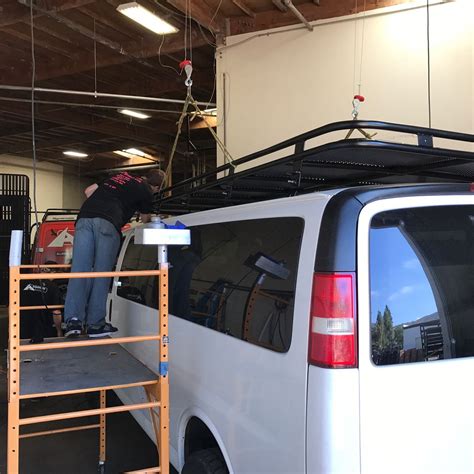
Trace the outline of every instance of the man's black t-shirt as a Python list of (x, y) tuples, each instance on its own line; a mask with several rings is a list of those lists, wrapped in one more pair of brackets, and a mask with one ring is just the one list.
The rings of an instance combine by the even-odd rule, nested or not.
[(153, 197), (152, 191), (143, 178), (133, 176), (126, 172), (122, 172), (107, 179), (98, 185), (98, 187), (92, 195), (86, 200), (81, 208), (78, 218), (92, 218), (99, 217), (109, 221), (113, 224), (120, 234), (121, 228), (127, 223), (136, 211), (145, 214), (153, 213), (152, 203)]
[[(32, 339), (39, 342), (46, 337), (53, 337), (57, 335), (53, 322), (52, 310), (44, 309), (46, 310), (27, 310), (22, 313), (20, 320), (20, 338)], [(61, 304), (59, 290), (55, 283), (51, 281), (39, 280), (31, 280), (22, 282), (21, 288), (20, 299), (21, 306), (48, 306)]]

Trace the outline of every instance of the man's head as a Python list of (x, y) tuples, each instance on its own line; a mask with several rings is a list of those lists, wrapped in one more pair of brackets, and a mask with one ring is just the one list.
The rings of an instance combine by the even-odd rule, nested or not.
[(151, 186), (154, 193), (158, 192), (161, 187), (163, 182), (165, 178), (165, 174), (162, 170), (156, 169), (151, 169), (145, 176), (147, 183)]

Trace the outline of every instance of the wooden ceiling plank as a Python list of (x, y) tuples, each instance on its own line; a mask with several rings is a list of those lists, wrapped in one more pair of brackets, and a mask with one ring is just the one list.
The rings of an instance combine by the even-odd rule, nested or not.
[[(29, 21), (30, 17), (29, 2), (21, 4), (10, 3), (1, 6), (0, 15), (0, 27), (10, 26), (22, 21)], [(37, 4), (41, 5), (45, 8), (54, 10), (55, 11), (64, 11), (75, 8), (92, 3), (96, 0), (38, 0)], [(41, 16), (36, 14), (35, 13), (34, 17)]]
[[(93, 52), (75, 54), (71, 56), (69, 61), (65, 61), (62, 57), (60, 61), (53, 58), (49, 61), (44, 61), (37, 65), (36, 70), (36, 79), (39, 81), (78, 73), (93, 70), (95, 65)], [(15, 64), (15, 65), (8, 74), (0, 74), (0, 83), (7, 84), (11, 83), (20, 84), (24, 84), (29, 82), (29, 76), (31, 69), (31, 64), (22, 65)], [(129, 51), (130, 54), (145, 58), (158, 55), (159, 43), (155, 44), (128, 43), (123, 46), (124, 50)], [(131, 57), (120, 54), (106, 54), (98, 49), (97, 56), (97, 68), (122, 64), (131, 61)], [(178, 36), (174, 35), (170, 38), (166, 38), (161, 49), (161, 54), (172, 54), (177, 52), (181, 52), (184, 48), (184, 40), (181, 34)], [(195, 29), (193, 32), (193, 47), (196, 48), (202, 47), (208, 44)]]
[(287, 8), (284, 4), (282, 0), (272, 0), (273, 5), (280, 11), (283, 12), (287, 12), (288, 9)]
[(66, 43), (80, 50), (88, 49), (85, 45), (78, 42), (72, 39), (70, 34), (63, 33), (56, 28), (51, 28), (50, 26), (44, 25), (39, 22), (35, 22), (35, 30), (38, 30), (50, 36)]
[[(36, 114), (36, 119), (61, 124), (61, 125), (82, 130), (86, 130), (106, 135), (133, 140), (137, 144), (141, 143), (168, 147), (170, 140), (160, 137), (160, 129), (158, 124), (156, 133), (151, 133), (148, 131), (124, 122), (113, 122), (109, 120), (96, 120), (94, 117), (79, 113), (75, 110), (71, 112), (64, 110), (54, 110), (42, 111), (40, 107)], [(0, 103), (0, 111), (5, 111), (23, 117), (29, 115), (30, 109), (28, 105), (16, 104), (14, 109), (5, 106)]]
[[(9, 127), (0, 127), (0, 139), (8, 139), (12, 137), (16, 137), (20, 135), (31, 134), (31, 123), (24, 125), (17, 125)], [(53, 123), (35, 123), (35, 129), (37, 132), (41, 132), (53, 129), (61, 128), (57, 124)], [(1, 116), (0, 119), (4, 119)]]
[(256, 15), (254, 11), (249, 8), (243, 1), (244, 0), (232, 0), (232, 3), (238, 7), (241, 10), (248, 16), (252, 18), (255, 18)]
[[(35, 148), (38, 150), (55, 148), (60, 146), (77, 145), (79, 144), (83, 148), (88, 141), (99, 140), (103, 136), (96, 133), (86, 134), (83, 133), (79, 135), (54, 138), (40, 138), (35, 141)], [(28, 153), (32, 151), (32, 144), (30, 140), (25, 140), (25, 141), (12, 146), (13, 145), (2, 145), (0, 142), (0, 154)]]
[[(229, 18), (229, 35), (235, 35), (242, 34), (296, 24), (297, 22), (292, 12), (277, 12), (274, 10), (256, 13), (255, 18), (251, 19), (246, 16)], [(319, 6), (312, 2), (297, 4), (297, 8), (308, 21), (314, 21), (344, 16), (356, 13), (355, 8), (354, 0), (340, 0), (323, 2)], [(370, 11), (376, 9), (402, 4), (407, 2), (407, 0), (366, 0), (365, 5), (365, 11)], [(360, 5), (359, 12), (361, 11), (362, 5)], [(274, 0), (273, 3), (277, 2), (279, 0)]]
[[(39, 37), (35, 34), (35, 47), (43, 48), (50, 52), (54, 52), (63, 56), (68, 57), (71, 53), (71, 51), (67, 49), (59, 47), (57, 42), (53, 40), (44, 39)], [(17, 30), (12, 27), (7, 27), (2, 29), (2, 31), (16, 38), (26, 42), (27, 44), (31, 44), (31, 37), (29, 33), (25, 33)]]
[[(100, 34), (72, 20), (53, 11), (44, 9), (36, 5), (33, 8), (37, 11), (56, 20), (56, 21), (81, 34), (91, 40), (101, 44), (118, 53), (121, 55), (128, 56), (141, 63), (149, 67), (154, 68), (152, 64), (131, 52), (123, 48), (123, 45)], [(20, 3), (29, 4), (29, 0), (18, 0)]]
[[(204, 0), (199, 1), (201, 2), (192, 2), (191, 15), (193, 19), (202, 26), (211, 31), (217, 33), (221, 31), (221, 26), (223, 19), (220, 14), (215, 15), (211, 8), (206, 4)], [(168, 3), (186, 15), (186, 0), (167, 0)]]

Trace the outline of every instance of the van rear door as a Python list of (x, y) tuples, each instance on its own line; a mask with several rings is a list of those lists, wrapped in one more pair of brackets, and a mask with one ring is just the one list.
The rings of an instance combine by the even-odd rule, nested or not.
[(360, 393), (361, 472), (366, 473), (474, 473), (474, 412), (473, 408), (474, 374), (474, 196), (466, 194), (457, 196), (423, 196), (381, 200), (368, 204), (360, 214), (358, 233), (359, 358)]

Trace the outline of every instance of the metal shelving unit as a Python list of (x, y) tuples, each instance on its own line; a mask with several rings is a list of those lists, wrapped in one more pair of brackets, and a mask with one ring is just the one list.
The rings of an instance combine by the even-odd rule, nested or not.
[[(10, 267), (9, 345), (8, 356), (8, 430), (7, 473), (12, 474), (19, 472), (20, 439), (88, 429), (99, 429), (99, 472), (105, 472), (106, 454), (106, 414), (149, 408), (157, 441), (157, 448), (160, 466), (143, 469), (134, 472), (150, 473), (154, 472), (169, 473), (169, 433), (168, 332), (168, 263), (160, 263), (159, 270), (140, 271), (76, 273), (23, 273), (28, 270), (44, 268), (68, 268), (67, 264), (49, 266), (23, 265)], [(81, 338), (73, 340), (51, 339), (42, 344), (30, 344), (25, 340), (20, 340), (20, 312), (45, 307), (39, 306), (21, 307), (20, 302), (20, 283), (25, 280), (115, 277), (116, 276), (157, 276), (159, 301), (157, 316), (159, 333), (143, 336), (118, 337), (93, 339)], [(100, 408), (25, 418), (20, 418), (20, 401), (25, 399), (82, 393), (99, 392)], [(156, 340), (160, 371), (156, 373), (132, 356), (121, 344), (135, 343)], [(148, 402), (130, 405), (106, 407), (106, 391), (138, 386), (144, 387)], [(92, 425), (73, 426), (54, 430), (44, 430), (32, 433), (21, 433), (21, 427), (62, 420), (80, 418), (98, 415), (99, 422)], [(63, 306), (49, 306), (48, 310)]]

